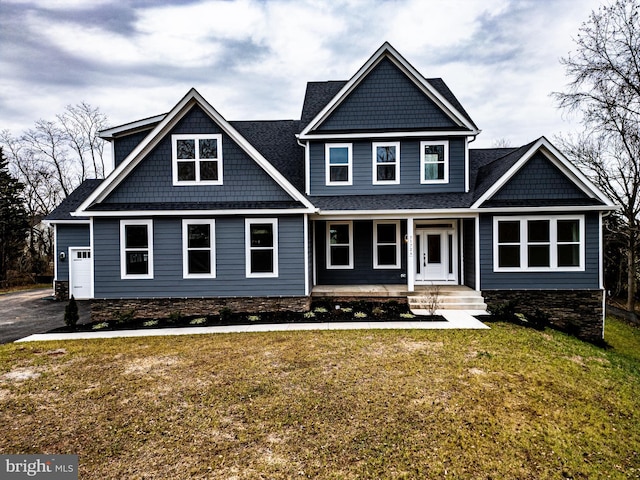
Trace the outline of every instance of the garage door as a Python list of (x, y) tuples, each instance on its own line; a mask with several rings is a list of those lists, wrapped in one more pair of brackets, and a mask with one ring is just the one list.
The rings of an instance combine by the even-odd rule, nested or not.
[(70, 266), (70, 293), (77, 299), (86, 299), (92, 297), (91, 289), (92, 271), (91, 254), (90, 249), (82, 248), (69, 248)]

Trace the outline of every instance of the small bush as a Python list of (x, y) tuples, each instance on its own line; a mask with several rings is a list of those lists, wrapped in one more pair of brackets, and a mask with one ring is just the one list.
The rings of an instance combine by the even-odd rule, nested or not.
[(372, 313), (373, 316), (379, 317), (383, 316), (386, 312), (382, 308), (378, 306), (378, 307), (373, 308), (371, 313)]
[(191, 320), (189, 323), (189, 325), (202, 325), (206, 323), (207, 321), (208, 320), (204, 317), (199, 317), (201, 318), (196, 318)]
[(174, 324), (179, 323), (180, 323), (183, 317), (180, 311), (176, 311), (178, 312), (171, 312), (169, 315), (168, 319), (168, 323)]
[(359, 311), (355, 313), (354, 314), (354, 318), (358, 319), (362, 319), (367, 318), (367, 314), (365, 312)]
[(149, 320), (144, 322), (143, 321), (143, 326), (146, 327), (153, 327), (158, 325), (158, 320)]
[(251, 322), (255, 322), (260, 321), (260, 316), (258, 315), (248, 315), (247, 318), (247, 320)]
[(411, 313), (407, 312), (408, 313), (400, 313), (399, 316), (400, 318), (407, 319), (411, 319), (415, 318), (415, 315)]
[(316, 317), (316, 314), (312, 311), (307, 311), (309, 312), (305, 312), (303, 316), (306, 319), (312, 319)]
[(135, 316), (136, 310), (132, 309), (133, 310), (129, 310), (118, 312), (116, 315), (116, 323), (120, 324), (124, 324), (132, 322), (135, 318)]
[(516, 301), (511, 300), (506, 302), (495, 305), (489, 310), (491, 314), (496, 320), (507, 321), (512, 322), (516, 317)]
[(77, 303), (73, 295), (70, 298), (69, 302), (65, 308), (64, 319), (65, 324), (69, 327), (75, 327), (79, 319), (78, 308)]
[(224, 306), (221, 310), (220, 308), (220, 318), (223, 323), (230, 323), (233, 314), (232, 310), (228, 307)]
[(104, 329), (109, 327), (109, 323), (107, 322), (102, 322), (100, 323), (95, 324), (92, 326), (92, 330), (99, 330)]

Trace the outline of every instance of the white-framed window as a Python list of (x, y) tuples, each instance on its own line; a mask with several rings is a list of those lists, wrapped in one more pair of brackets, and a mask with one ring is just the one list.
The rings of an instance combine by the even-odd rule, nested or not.
[(120, 220), (120, 241), (121, 275), (121, 279), (152, 279), (154, 267), (153, 256), (153, 220)]
[(563, 215), (557, 216), (499, 217), (494, 217), (493, 223), (494, 245), (494, 271), (498, 272), (517, 271), (583, 271), (585, 267), (585, 224), (583, 215)]
[(215, 278), (216, 273), (215, 238), (215, 221), (207, 219), (183, 219), (182, 224), (183, 246), (183, 278)]
[(327, 222), (326, 245), (326, 269), (353, 269), (353, 223), (350, 221), (340, 221), (338, 222)]
[(245, 219), (246, 265), (246, 277), (278, 277), (278, 223), (277, 219)]
[(448, 183), (449, 179), (449, 142), (445, 140), (443, 141), (424, 141), (420, 142), (420, 166), (421, 174), (420, 182), (423, 184)]
[(223, 181), (222, 134), (216, 134), (197, 135), (191, 134), (177, 134), (172, 136), (172, 151), (173, 185), (177, 186), (188, 185), (221, 185)]
[(352, 185), (352, 144), (348, 143), (342, 144), (325, 144), (325, 161), (326, 185)]
[(372, 142), (373, 176), (373, 184), (377, 185), (390, 184), (400, 184), (400, 142)]
[(374, 221), (374, 227), (373, 237), (374, 247), (374, 269), (397, 268), (401, 268), (400, 221)]

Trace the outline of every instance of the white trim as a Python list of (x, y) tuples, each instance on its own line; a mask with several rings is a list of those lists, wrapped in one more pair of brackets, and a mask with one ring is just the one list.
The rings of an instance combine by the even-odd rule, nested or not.
[[(325, 146), (325, 186), (351, 186), (353, 182), (353, 148), (351, 143), (327, 143)], [(331, 172), (330, 170), (332, 166), (337, 167), (344, 167), (344, 164), (338, 164), (332, 165), (330, 162), (330, 153), (333, 148), (338, 149), (347, 148), (347, 165), (348, 177), (347, 181), (331, 181)]]
[(300, 192), (272, 165), (193, 88), (192, 88), (164, 118), (108, 177), (85, 200), (74, 213), (79, 216), (91, 215), (95, 214), (86, 210), (95, 203), (99, 203), (105, 199), (135, 168), (169, 133), (174, 126), (196, 105), (200, 106), (211, 119), (236, 143), (269, 175), (294, 199), (300, 202), (311, 211), (314, 207), (301, 192)]
[[(585, 252), (586, 248), (585, 225), (585, 215), (541, 215), (537, 216), (493, 216), (493, 272), (562, 272), (585, 271)], [(578, 244), (579, 248), (579, 266), (558, 266), (557, 250), (559, 243), (557, 239), (557, 220), (578, 220), (580, 237)], [(549, 245), (549, 267), (528, 267), (528, 246), (540, 244), (535, 242), (529, 242), (527, 236), (528, 221), (549, 221), (549, 242), (543, 244)], [(500, 244), (498, 240), (498, 223), (506, 221), (519, 223), (520, 235), (519, 242), (510, 244)], [(500, 245), (518, 245), (520, 249), (520, 267), (499, 267), (499, 249)]]
[[(325, 239), (326, 245), (325, 267), (327, 270), (352, 269), (354, 268), (354, 259), (353, 250), (354, 246), (353, 229), (353, 221), (335, 221), (335, 222), (326, 222), (326, 235)], [(347, 246), (349, 251), (349, 261), (348, 265), (331, 265), (331, 252), (330, 231), (332, 225), (347, 225), (348, 227), (349, 242)], [(345, 244), (335, 244), (332, 246), (345, 246)]]
[[(400, 184), (400, 141), (394, 142), (372, 142), (372, 181), (373, 185), (391, 185)], [(395, 151), (395, 162), (382, 163), (378, 164), (377, 159), (377, 147), (394, 147)], [(395, 168), (395, 180), (377, 180), (377, 168), (379, 165), (384, 166), (389, 166), (393, 165)]]
[[(375, 220), (373, 223), (373, 269), (397, 269), (401, 268), (401, 248), (400, 221), (398, 220), (393, 221), (381, 220)], [(393, 245), (396, 247), (396, 254), (395, 263), (392, 265), (380, 265), (378, 257), (378, 246)], [(378, 225), (394, 225), (395, 227), (396, 237), (395, 244), (386, 243), (380, 244), (378, 242), (378, 233), (377, 229)]]
[(103, 130), (98, 132), (99, 137), (105, 140), (110, 140), (117, 136), (119, 133), (130, 132), (130, 134), (136, 133), (134, 130), (140, 131), (145, 130), (150, 130), (152, 129), (151, 125), (157, 124), (165, 118), (167, 114), (159, 115), (139, 120), (118, 126)]
[(91, 212), (92, 217), (120, 217), (161, 216), (216, 216), (257, 215), (287, 215), (296, 214), (315, 213), (317, 209), (298, 208), (294, 209), (240, 209), (218, 210), (134, 210), (120, 211), (116, 210), (110, 211), (99, 211)]
[(95, 298), (95, 262), (94, 239), (94, 221), (92, 217), (89, 224), (89, 233), (90, 239), (89, 243), (91, 262), (91, 298)]
[[(221, 134), (173, 134), (171, 138), (172, 170), (172, 186), (215, 185), (223, 185), (223, 147)], [(177, 142), (180, 140), (194, 140), (194, 159), (178, 159), (177, 150)], [(217, 157), (213, 159), (201, 159), (200, 156), (199, 140), (216, 140), (216, 144)], [(217, 172), (217, 180), (200, 180), (200, 162), (216, 162)], [(194, 162), (194, 168), (195, 180), (179, 180), (178, 175), (178, 163)]]
[[(182, 219), (182, 248), (183, 270), (183, 278), (187, 279), (200, 278), (216, 278), (216, 250), (215, 219)], [(210, 244), (208, 248), (188, 248), (188, 225), (209, 225), (209, 238)], [(204, 251), (210, 251), (210, 273), (203, 273), (197, 274), (189, 273), (189, 250)]]
[(90, 219), (80, 219), (76, 220), (45, 220), (41, 221), (45, 224), (54, 225), (66, 224), (73, 225), (89, 224), (91, 223)]
[[(459, 239), (459, 223), (457, 218), (449, 219), (415, 219), (416, 226), (414, 232), (416, 243), (418, 234), (427, 235), (432, 233), (436, 233), (440, 235), (441, 247), (441, 263), (443, 270), (444, 278), (426, 278), (418, 279), (415, 260), (412, 267), (415, 273), (415, 284), (424, 285), (435, 285), (460, 284), (458, 272), (459, 272), (459, 259), (461, 255)], [(430, 225), (434, 225), (434, 228), (424, 227), (419, 229), (417, 224)], [(449, 223), (450, 227), (437, 227), (437, 225), (444, 222)], [(451, 251), (449, 248), (448, 236), (452, 236)], [(449, 273), (447, 266), (451, 267), (452, 272)], [(448, 263), (451, 258), (451, 264)]]
[(314, 117), (300, 134), (300, 138), (303, 138), (322, 123), (384, 58), (388, 59), (398, 67), (414, 84), (458, 125), (467, 128), (472, 131), (477, 131), (476, 127), (468, 120), (448, 101), (408, 62), (386, 41), (365, 63), (322, 110)]
[(407, 220), (407, 277), (408, 275), (407, 284), (407, 288), (409, 292), (415, 291), (415, 277), (416, 273), (415, 264), (415, 255), (414, 251), (415, 247), (415, 238), (414, 227), (415, 219), (410, 217)]
[[(553, 164), (560, 169), (562, 173), (589, 197), (598, 199), (611, 209), (611, 207), (617, 208), (609, 198), (607, 197), (558, 150), (545, 137), (541, 137), (535, 143), (514, 165), (471, 206), (472, 209), (479, 208), (483, 203), (491, 198), (539, 151)], [(563, 207), (566, 211), (569, 207)], [(589, 207), (592, 210), (596, 207)]]
[[(154, 237), (153, 230), (153, 220), (149, 219), (145, 220), (132, 220), (120, 220), (120, 255), (121, 279), (154, 279), (153, 244)], [(127, 274), (126, 269), (126, 242), (125, 227), (134, 225), (143, 225), (147, 226), (148, 247), (144, 248), (131, 248), (131, 250), (146, 250), (148, 257), (148, 270), (147, 274)]]
[(469, 137), (465, 137), (464, 142), (465, 142), (464, 151), (464, 161), (465, 189), (465, 193), (468, 193), (470, 190), (470, 167), (469, 162), (470, 164), (469, 153)]
[(598, 230), (599, 242), (598, 253), (599, 257), (598, 261), (599, 279), (599, 288), (604, 290), (604, 260), (603, 253), (604, 249), (603, 228), (603, 213), (599, 211), (599, 221)]
[(59, 254), (57, 245), (58, 241), (57, 225), (53, 224), (53, 240), (54, 262), (54, 290), (55, 288), (55, 282), (58, 281), (58, 270)]
[[(245, 272), (246, 278), (277, 278), (279, 274), (279, 259), (278, 246), (279, 242), (278, 225), (278, 218), (245, 218)], [(273, 245), (270, 247), (255, 247), (251, 246), (251, 226), (255, 224), (268, 224), (272, 225)], [(271, 250), (273, 261), (273, 272), (251, 272), (251, 250)]]
[(303, 229), (304, 243), (303, 245), (304, 263), (305, 293), (306, 296), (310, 295), (311, 289), (310, 290), (309, 267), (309, 233), (308, 224), (309, 222), (307, 213), (303, 217)]
[[(91, 248), (87, 246), (83, 247), (72, 247), (70, 246), (67, 253), (69, 266), (68, 279), (68, 291), (69, 297), (74, 296), (74, 298), (81, 300), (82, 299), (89, 299), (93, 298), (93, 257), (92, 253)], [(73, 294), (73, 263), (73, 258), (75, 253), (80, 251), (89, 251), (89, 283), (88, 287), (89, 292), (87, 297), (78, 297)]]
[[(448, 140), (437, 140), (433, 141), (420, 141), (420, 184), (445, 184), (449, 183), (449, 144)], [(443, 161), (434, 162), (437, 165), (444, 163), (444, 178), (442, 179), (429, 180), (424, 177), (426, 161), (424, 151), (426, 146), (443, 146)], [(433, 164), (433, 162), (428, 162), (429, 164)]]
[(298, 138), (308, 141), (313, 140), (346, 140), (369, 139), (373, 137), (381, 139), (391, 139), (413, 137), (429, 138), (434, 137), (438, 138), (443, 137), (472, 136), (477, 135), (482, 132), (479, 130), (470, 131), (466, 130), (462, 131), (458, 130), (454, 131), (444, 130), (436, 131), (405, 131), (383, 132), (356, 133), (308, 134), (303, 136), (300, 134)]
[(480, 216), (476, 214), (475, 221), (475, 231), (474, 235), (475, 249), (475, 287), (476, 291), (481, 291), (481, 273), (480, 250)]
[(460, 232), (457, 240), (458, 244), (459, 260), (459, 285), (465, 285), (465, 264), (464, 259), (465, 247), (464, 238), (465, 230), (464, 223), (461, 219), (457, 219), (457, 223), (458, 231)]
[(308, 141), (307, 141), (304, 148), (305, 150), (305, 194), (310, 195), (311, 176), (310, 171), (310, 146)]

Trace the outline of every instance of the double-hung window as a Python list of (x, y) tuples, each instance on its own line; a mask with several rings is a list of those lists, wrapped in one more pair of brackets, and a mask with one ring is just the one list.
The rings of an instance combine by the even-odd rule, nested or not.
[(352, 144), (326, 144), (325, 149), (325, 159), (326, 185), (352, 185)]
[(149, 279), (153, 278), (153, 220), (121, 220), (120, 225), (120, 247), (121, 269), (121, 278), (125, 279)]
[(400, 181), (400, 142), (392, 142), (386, 143), (374, 142), (372, 145), (373, 169), (373, 184), (398, 184)]
[(215, 220), (186, 219), (182, 221), (183, 247), (183, 278), (214, 278), (216, 273), (215, 268)]
[(393, 268), (400, 268), (400, 224), (398, 220), (391, 222), (374, 222), (374, 269)]
[(353, 226), (352, 222), (327, 222), (327, 236), (326, 243), (327, 247), (326, 254), (326, 265), (328, 269), (353, 269)]
[(561, 271), (584, 270), (585, 235), (584, 230), (584, 216), (579, 216), (554, 216), (550, 217), (534, 216), (521, 218), (507, 217), (494, 217), (494, 271)]
[(221, 185), (223, 181), (222, 150), (222, 136), (218, 134), (197, 135), (185, 134), (172, 135), (172, 150), (173, 184), (177, 186), (186, 185)]
[(449, 179), (449, 146), (448, 141), (422, 141), (420, 144), (420, 160), (421, 178), (420, 180), (422, 184), (447, 183)]
[(278, 223), (277, 219), (245, 219), (246, 251), (246, 277), (278, 277)]

